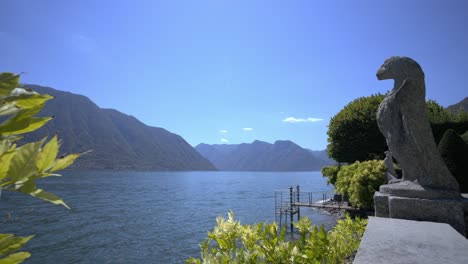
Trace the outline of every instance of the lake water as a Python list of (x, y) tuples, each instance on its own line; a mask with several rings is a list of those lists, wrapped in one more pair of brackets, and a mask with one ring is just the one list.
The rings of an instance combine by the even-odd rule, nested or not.
[[(29, 196), (3, 191), (0, 200), (0, 232), (21, 235), (36, 235), (24, 248), (33, 254), (26, 263), (182, 263), (190, 256), (199, 257), (199, 245), (209, 230), (215, 226), (215, 218), (220, 215), (226, 216), (231, 208), (244, 225), (262, 221), (273, 222), (275, 218), (274, 209), (274, 190), (287, 188), (298, 183), (303, 191), (331, 189), (326, 183), (320, 172), (127, 172), (105, 171), (65, 171), (62, 177), (51, 177), (38, 183), (41, 188), (61, 196), (72, 209), (69, 210)], [(300, 214), (309, 216), (315, 224), (324, 224), (328, 229), (335, 224), (335, 217), (310, 209), (303, 209)]]

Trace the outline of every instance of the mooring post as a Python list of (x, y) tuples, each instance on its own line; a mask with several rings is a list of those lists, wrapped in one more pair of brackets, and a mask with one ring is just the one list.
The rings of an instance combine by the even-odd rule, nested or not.
[(294, 212), (293, 207), (294, 203), (293, 196), (293, 188), (294, 187), (290, 186), (290, 229), (292, 233), (293, 231), (293, 216)]
[[(297, 202), (299, 205), (300, 201), (300, 189), (299, 185), (296, 186), (297, 192)], [(297, 208), (297, 212), (298, 216), (297, 215), (298, 222), (300, 219), (300, 207), (298, 204)]]

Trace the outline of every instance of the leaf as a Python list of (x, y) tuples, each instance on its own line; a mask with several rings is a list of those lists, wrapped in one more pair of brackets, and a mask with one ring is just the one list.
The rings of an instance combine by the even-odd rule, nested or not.
[(82, 155), (79, 153), (74, 153), (76, 154), (71, 154), (57, 160), (50, 171), (51, 172), (53, 172), (64, 169), (71, 165), (75, 160), (76, 159)]
[(9, 173), (13, 181), (16, 182), (26, 179), (30, 177), (37, 172), (36, 163), (36, 158), (38, 154), (40, 148), (44, 141), (44, 138), (43, 140), (36, 142), (26, 144), (22, 146), (17, 149), (16, 154), (11, 161)]
[[(3, 255), (11, 253), (19, 249), (20, 248), (30, 240), (33, 236), (23, 237), (18, 237), (11, 235), (13, 236), (8, 236), (0, 240), (0, 255)], [(11, 234), (7, 234), (5, 235), (9, 235)]]
[(12, 90), (19, 86), (19, 75), (13, 74), (14, 73), (3, 72), (5, 73), (0, 73), (0, 96), (6, 96), (10, 94)]
[(1, 102), (0, 107), (0, 116), (11, 115), (15, 114), (21, 110), (20, 108), (15, 105), (15, 103), (13, 103)]
[(62, 205), (68, 209), (70, 209), (70, 207), (66, 204), (65, 204), (61, 198), (51, 193), (46, 192), (41, 189), (37, 189), (33, 192), (29, 194), (31, 195), (44, 200), (53, 203), (53, 204)]
[(31, 256), (31, 254), (27, 252), (19, 252), (17, 253), (16, 253), (9, 255), (6, 257), (2, 259), (0, 259), (0, 264), (13, 264), (22, 263), (23, 261)]
[(24, 94), (16, 96), (12, 96), (5, 98), (4, 97), (4, 101), (13, 103), (17, 106), (23, 109), (28, 109), (36, 107), (42, 105), (44, 105), (46, 101), (47, 101), (54, 98), (53, 96), (46, 94), (40, 94), (34, 93), (36, 94)]
[(29, 180), (20, 185), (22, 187), (19, 187), (19, 191), (26, 194), (30, 194), (34, 191), (36, 190), (36, 185), (33, 180)]
[(7, 152), (0, 156), (0, 180), (2, 180), (8, 176), (8, 173), (12, 158), (15, 156), (16, 152), (14, 151), (9, 151), (11, 152)]
[(57, 135), (54, 135), (54, 136), (42, 149), (38, 155), (36, 159), (36, 165), (39, 171), (42, 172), (50, 168), (53, 164), (57, 156), (58, 152), (59, 145), (58, 144)]
[(44, 125), (53, 118), (51, 117), (42, 117), (40, 118), (31, 118), (23, 119), (19, 120), (14, 118), (10, 119), (6, 122), (4, 124), (0, 125), (0, 134), (9, 134), (14, 135), (21, 134), (33, 131), (38, 129)]

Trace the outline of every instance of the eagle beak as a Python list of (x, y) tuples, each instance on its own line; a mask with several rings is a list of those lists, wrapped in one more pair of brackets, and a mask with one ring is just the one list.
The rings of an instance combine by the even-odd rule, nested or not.
[(380, 68), (379, 68), (376, 74), (378, 80), (382, 80), (385, 79), (384, 74), (385, 76), (386, 68), (382, 67)]

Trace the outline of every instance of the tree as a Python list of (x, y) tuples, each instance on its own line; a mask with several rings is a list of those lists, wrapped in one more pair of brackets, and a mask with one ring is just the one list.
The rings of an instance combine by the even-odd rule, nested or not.
[(382, 159), (384, 156), (384, 152), (387, 148), (385, 139), (378, 129), (376, 117), (377, 110), (384, 97), (381, 93), (367, 97), (360, 97), (351, 102), (347, 105), (331, 119), (327, 132), (328, 140), (327, 152), (331, 158), (339, 162), (352, 163), (356, 161), (363, 161), (373, 159)]
[[(338, 162), (345, 163), (352, 163), (356, 161), (362, 161), (376, 159), (383, 159), (384, 153), (388, 148), (384, 137), (379, 130), (376, 118), (378, 108), (384, 97), (381, 93), (367, 97), (361, 97), (354, 100), (347, 105), (334, 116), (330, 121), (327, 133), (328, 137), (328, 142), (327, 151), (330, 157)], [(427, 108), (428, 116), (436, 143), (440, 140), (443, 134), (447, 129), (452, 128), (456, 130), (460, 134), (468, 130), (468, 118), (465, 118), (466, 115), (459, 113), (453, 115), (433, 100), (427, 100)]]
[[(60, 143), (55, 135), (47, 143), (45, 138), (39, 141), (18, 146), (17, 141), (21, 138), (21, 134), (33, 131), (45, 125), (53, 117), (34, 117), (37, 113), (41, 111), (47, 101), (54, 97), (47, 95), (41, 95), (31, 90), (19, 88), (19, 76), (11, 73), (0, 73), (0, 120), (4, 120), (0, 125), (0, 189), (24, 193), (64, 207), (69, 208), (60, 197), (40, 189), (36, 185), (35, 180), (52, 176), (61, 176), (55, 172), (64, 169), (73, 163), (81, 154), (73, 154), (57, 159), (58, 151)], [(0, 263), (21, 263), (31, 255), (27, 252), (15, 252), (34, 236), (18, 237), (11, 234), (0, 234)]]
[(431, 123), (441, 123), (450, 122), (453, 118), (452, 114), (440, 105), (435, 101), (431, 99), (430, 99), (426, 102), (428, 117)]
[(446, 164), (448, 168), (452, 174), (456, 179), (459, 185), (461, 193), (465, 193), (468, 192), (468, 146), (458, 134), (452, 129), (448, 129), (444, 134), (438, 146), (439, 151)]

